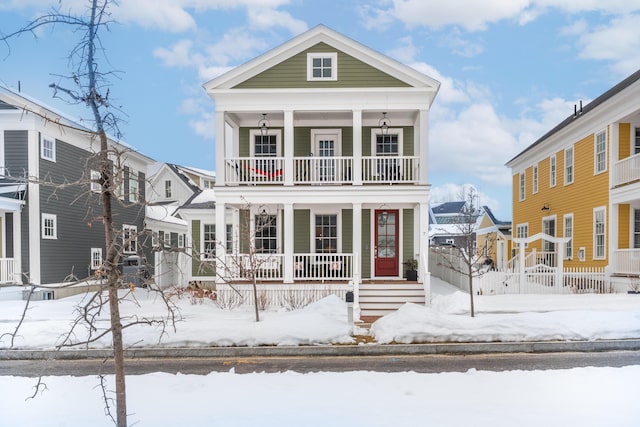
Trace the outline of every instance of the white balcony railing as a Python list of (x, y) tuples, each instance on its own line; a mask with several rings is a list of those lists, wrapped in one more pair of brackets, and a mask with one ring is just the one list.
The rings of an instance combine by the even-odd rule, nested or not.
[[(354, 174), (355, 157), (318, 157), (308, 156), (293, 158), (294, 168), (293, 180), (295, 184), (310, 184), (314, 185), (331, 184), (346, 184), (353, 183), (356, 178)], [(283, 184), (285, 180), (284, 157), (236, 157), (226, 159), (225, 182), (230, 185), (239, 184)], [(377, 183), (389, 184), (398, 183), (417, 183), (419, 178), (418, 157), (410, 156), (368, 156), (361, 159), (362, 164), (361, 181), (366, 184)]]
[(613, 185), (614, 187), (640, 180), (640, 153), (635, 155), (618, 161), (614, 163), (614, 172)]
[(418, 157), (410, 156), (388, 156), (382, 157), (377, 156), (373, 157), (363, 157), (362, 171), (363, 173), (362, 181), (365, 183), (413, 183), (418, 181), (419, 174), (418, 171)]
[(244, 157), (240, 158), (228, 158), (226, 163), (225, 178), (226, 182), (232, 184), (244, 183), (249, 184), (259, 183), (264, 184), (282, 183), (284, 180), (284, 158), (280, 157)]
[(352, 182), (353, 157), (295, 157), (294, 162), (295, 173), (294, 182), (297, 184), (327, 184), (332, 183), (337, 184), (348, 183)]
[(638, 274), (640, 271), (640, 249), (619, 249), (614, 252), (614, 273), (619, 274)]

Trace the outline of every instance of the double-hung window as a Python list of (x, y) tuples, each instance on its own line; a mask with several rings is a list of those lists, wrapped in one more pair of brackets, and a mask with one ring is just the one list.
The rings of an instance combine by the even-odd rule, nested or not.
[(102, 191), (102, 186), (100, 182), (101, 175), (99, 171), (93, 169), (91, 170), (90, 171), (90, 187), (92, 192), (99, 193)]
[(604, 207), (594, 208), (594, 221), (593, 225), (594, 241), (594, 259), (604, 259), (606, 256), (606, 208)]
[(215, 224), (203, 224), (202, 235), (202, 259), (207, 260), (214, 260), (216, 257), (216, 235)]
[(523, 201), (525, 200), (526, 188), (526, 181), (525, 174), (523, 171), (519, 176), (519, 201)]
[(573, 183), (574, 179), (574, 151), (573, 147), (572, 147), (565, 150), (564, 155), (564, 163), (565, 167), (564, 182), (565, 185)]
[(333, 214), (334, 215), (315, 215), (315, 253), (338, 253), (338, 234), (337, 215)]
[(138, 175), (134, 171), (130, 169), (129, 172), (129, 201), (133, 203), (138, 202), (139, 198), (139, 190)]
[(41, 138), (41, 158), (47, 160), (54, 162), (56, 161), (56, 139), (48, 136), (42, 135)]
[(172, 196), (172, 181), (170, 180), (165, 180), (165, 197), (166, 199), (170, 199)]
[(556, 183), (556, 173), (557, 167), (556, 156), (555, 154), (550, 157), (550, 187), (555, 187)]
[(532, 193), (535, 194), (538, 192), (538, 165), (534, 165), (533, 167), (532, 174), (533, 172), (532, 183)]
[(262, 214), (255, 216), (255, 241), (256, 251), (259, 253), (277, 253), (277, 217), (274, 215)]
[(594, 156), (594, 163), (595, 175), (606, 171), (607, 167), (607, 148), (606, 131), (601, 131), (595, 135)]
[(42, 218), (41, 231), (43, 239), (57, 239), (57, 215), (43, 213)]
[(102, 248), (91, 248), (91, 270), (97, 270), (101, 268), (103, 263), (103, 253)]
[(133, 254), (137, 252), (137, 226), (131, 225), (126, 225), (126, 224), (122, 226), (123, 234), (123, 252), (127, 254)]
[(573, 244), (572, 240), (573, 234), (573, 214), (564, 214), (563, 234), (565, 238), (570, 238), (570, 240), (565, 243), (565, 251), (564, 258), (569, 260), (572, 259), (573, 251)]
[(308, 53), (307, 58), (307, 81), (333, 81), (337, 80), (337, 53), (333, 52), (334, 53)]

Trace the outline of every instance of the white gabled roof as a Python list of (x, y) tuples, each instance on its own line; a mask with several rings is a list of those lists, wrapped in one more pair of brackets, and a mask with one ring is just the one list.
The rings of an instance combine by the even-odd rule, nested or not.
[(327, 43), (339, 50), (415, 87), (426, 88), (432, 88), (434, 92), (438, 91), (440, 84), (437, 80), (427, 76), (414, 69), (363, 45), (323, 25), (318, 25), (275, 48), (209, 81), (202, 86), (208, 92), (218, 89), (229, 89), (263, 72), (297, 54), (321, 42)]

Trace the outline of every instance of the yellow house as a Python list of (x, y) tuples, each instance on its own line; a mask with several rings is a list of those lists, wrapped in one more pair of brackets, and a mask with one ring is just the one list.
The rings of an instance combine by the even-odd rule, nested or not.
[(513, 204), (513, 238), (521, 238), (543, 233), (551, 236), (571, 238), (559, 255), (554, 244), (544, 239), (528, 244), (527, 251), (540, 253), (548, 263), (556, 264), (560, 255), (566, 267), (603, 267), (615, 290), (624, 291), (638, 281), (640, 273), (640, 69), (586, 105), (576, 105), (571, 115), (507, 163), (512, 172)]
[(478, 254), (483, 254), (485, 259), (491, 260), (496, 268), (503, 269), (507, 267), (507, 263), (511, 256), (512, 248), (511, 232), (512, 224), (510, 221), (503, 221), (497, 220), (493, 213), (487, 206), (482, 206), (483, 213), (478, 219), (476, 231), (476, 245)]

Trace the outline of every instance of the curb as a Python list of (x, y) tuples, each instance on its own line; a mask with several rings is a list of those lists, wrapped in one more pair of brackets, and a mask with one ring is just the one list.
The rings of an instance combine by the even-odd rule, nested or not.
[[(619, 351), (640, 351), (640, 339), (630, 339), (628, 340), (565, 341), (520, 342), (437, 343), (429, 344), (379, 344), (355, 345), (284, 346), (237, 347), (175, 348), (142, 348), (125, 350), (125, 358), (132, 359), (157, 358), (204, 358), (261, 357), (334, 357), (412, 355), (484, 354), (515, 353), (594, 352)], [(53, 359), (66, 360), (111, 358), (113, 352), (109, 349), (69, 349), (60, 351), (50, 350), (0, 350), (0, 360), (42, 360)]]

